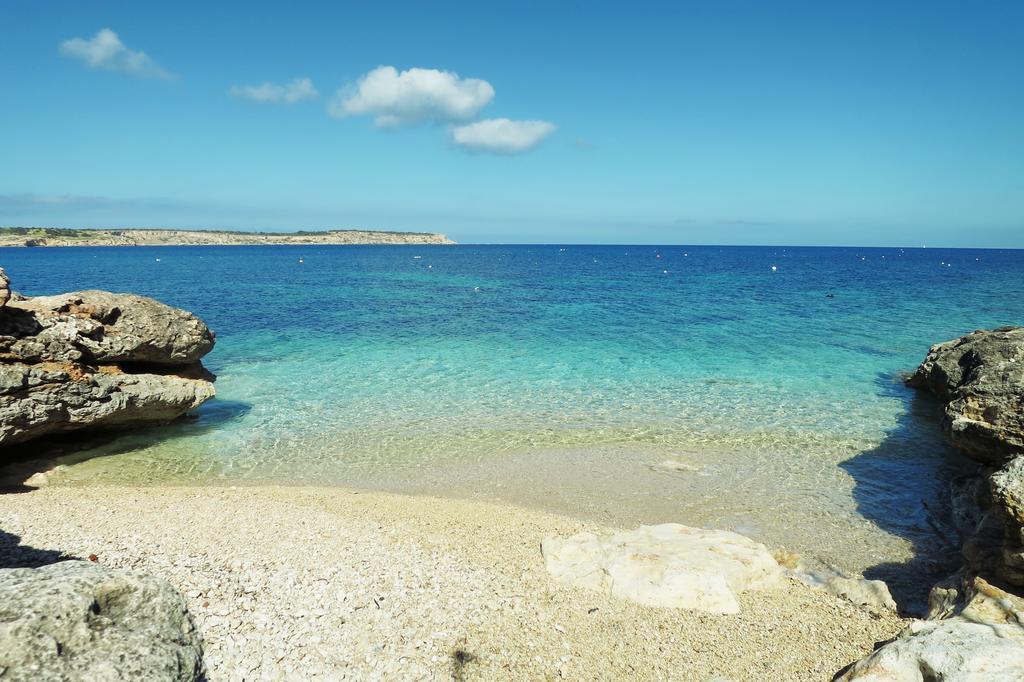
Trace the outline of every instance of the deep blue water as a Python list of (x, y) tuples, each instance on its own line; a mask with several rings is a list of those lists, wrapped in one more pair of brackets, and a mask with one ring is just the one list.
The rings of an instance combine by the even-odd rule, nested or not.
[[(921, 504), (957, 466), (939, 437), (933, 405), (902, 386), (898, 373), (913, 369), (931, 344), (979, 328), (1024, 323), (1024, 252), (987, 250), (738, 247), (556, 246), (452, 246), (179, 247), (0, 249), (0, 260), (17, 290), (30, 295), (93, 288), (140, 293), (195, 312), (217, 332), (218, 344), (206, 363), (218, 376), (218, 400), (201, 409), (199, 420), (123, 438), (97, 451), (113, 455), (74, 466), (68, 476), (79, 482), (132, 476), (152, 480), (212, 480), (361, 485), (391, 481), (399, 488), (483, 491), (527, 502), (553, 480), (575, 492), (555, 508), (606, 498), (613, 487), (659, 491), (633, 500), (638, 520), (676, 514), (686, 520), (743, 528), (772, 540), (791, 532), (827, 534), (867, 525), (881, 559), (896, 541), (919, 542), (935, 522)], [(683, 461), (698, 474), (644, 479), (664, 460)], [(605, 465), (613, 482), (579, 483), (569, 462), (589, 480)], [(512, 479), (502, 490), (488, 488), (500, 472)], [(519, 460), (530, 470), (502, 467)]]

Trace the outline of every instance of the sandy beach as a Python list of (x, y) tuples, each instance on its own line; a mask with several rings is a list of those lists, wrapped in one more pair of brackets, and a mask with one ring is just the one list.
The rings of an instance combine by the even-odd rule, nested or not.
[(871, 651), (874, 643), (895, 636), (904, 622), (892, 613), (875, 613), (789, 579), (781, 590), (743, 594), (741, 614), (729, 616), (682, 610), (653, 608), (554, 583), (545, 570), (539, 547), (545, 534), (568, 535), (593, 526), (565, 517), (506, 505), (329, 488), (153, 488), (56, 486), (0, 496), (0, 525), (7, 533), (2, 550), (6, 566), (52, 560), (56, 551), (111, 567), (137, 569), (166, 579), (183, 593), (205, 639), (207, 664), (211, 680), (338, 679), (732, 679), (823, 680)]

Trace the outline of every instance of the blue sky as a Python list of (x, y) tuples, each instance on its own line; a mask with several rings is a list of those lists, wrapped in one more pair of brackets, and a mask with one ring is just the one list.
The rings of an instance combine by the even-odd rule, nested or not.
[(0, 225), (141, 226), (277, 229), (357, 228), (439, 230), (462, 242), (535, 242), (902, 245), (1024, 247), (1024, 2), (598, 3), (540, 2), (492, 3), (137, 2), (0, 0)]

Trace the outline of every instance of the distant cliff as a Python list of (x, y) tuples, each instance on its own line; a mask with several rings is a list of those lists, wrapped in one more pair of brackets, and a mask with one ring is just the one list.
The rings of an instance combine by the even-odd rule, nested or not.
[(0, 229), (0, 246), (52, 247), (57, 246), (142, 246), (165, 245), (271, 245), (294, 244), (454, 244), (445, 235), (436, 233), (345, 230), (291, 232), (287, 233), (227, 231), (153, 229), (86, 229), (5, 227)]

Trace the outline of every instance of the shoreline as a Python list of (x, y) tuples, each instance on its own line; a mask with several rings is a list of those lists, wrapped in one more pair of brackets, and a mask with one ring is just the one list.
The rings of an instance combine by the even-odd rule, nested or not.
[(424, 232), (403, 232), (359, 230), (301, 231), (291, 233), (199, 230), (153, 229), (80, 229), (58, 228), (0, 228), (0, 247), (14, 247), (37, 248), (41, 247), (152, 246), (228, 246), (251, 245), (281, 246), (288, 245), (345, 245), (368, 244), (449, 245), (455, 243), (444, 234)]
[[(773, 498), (776, 473), (762, 468), (765, 461), (784, 459), (732, 449), (678, 450), (670, 460), (660, 450), (631, 446), (608, 448), (520, 449), (501, 456), (460, 461), (439, 460), (430, 468), (351, 469), (348, 476), (289, 477), (285, 452), (281, 452), (281, 468), (276, 475), (246, 476), (241, 473), (218, 475), (198, 465), (189, 473), (162, 476), (163, 457), (130, 439), (120, 448), (117, 439), (83, 457), (70, 444), (48, 457), (27, 460), (1, 468), (12, 488), (38, 474), (36, 481), (50, 486), (74, 488), (101, 486), (150, 488), (179, 487), (214, 489), (222, 487), (300, 489), (312, 486), (328, 490), (354, 489), (374, 493), (493, 503), (570, 518), (590, 526), (626, 529), (672, 522), (694, 527), (735, 531), (776, 551), (798, 554), (808, 568), (884, 579), (906, 612), (924, 612), (930, 587), (957, 568), (946, 568), (935, 546), (923, 544), (926, 537), (908, 536), (887, 526), (884, 520), (858, 510), (856, 477), (842, 473), (841, 461), (822, 469), (834, 472), (837, 479), (811, 496), (803, 495), (780, 501)], [(928, 508), (945, 516), (950, 510), (938, 500)], [(715, 491), (744, 489), (744, 496), (726, 496)], [(126, 448), (139, 448), (139, 454), (121, 457)], [(186, 451), (174, 453), (183, 461), (189, 461)]]
[[(56, 486), (0, 496), (0, 526), (25, 546), (83, 557), (93, 554), (102, 566), (137, 569), (166, 579), (184, 594), (206, 641), (206, 657), (212, 679), (271, 678), (297, 673), (330, 677), (340, 674), (473, 679), (557, 677), (610, 679), (622, 677), (704, 679), (718, 675), (736, 679), (824, 679), (870, 652), (875, 642), (895, 636), (905, 622), (893, 613), (869, 611), (788, 578), (782, 589), (741, 595), (742, 613), (732, 616), (648, 607), (552, 582), (538, 548), (545, 535), (567, 536), (597, 526), (563, 516), (502, 504), (321, 487), (196, 487)], [(5, 545), (4, 555), (20, 551)]]

